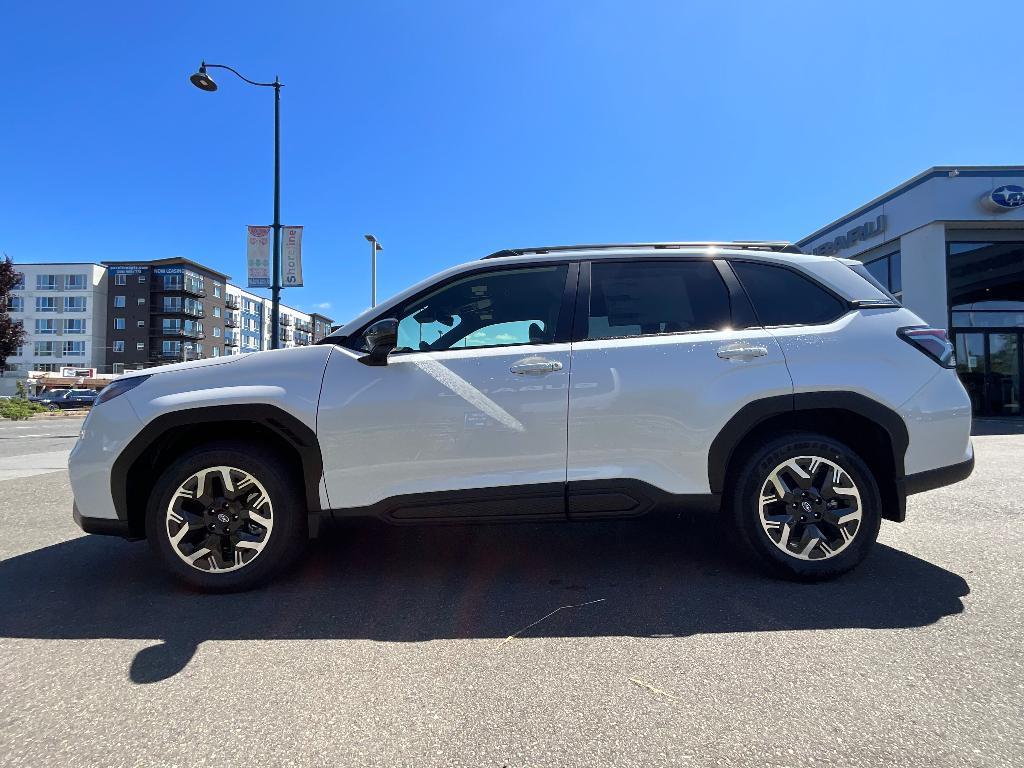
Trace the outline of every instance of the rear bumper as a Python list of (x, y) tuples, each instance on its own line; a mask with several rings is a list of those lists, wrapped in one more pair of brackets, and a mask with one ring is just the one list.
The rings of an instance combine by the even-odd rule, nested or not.
[(138, 536), (134, 536), (130, 533), (128, 521), (115, 519), (87, 517), (82, 516), (76, 503), (73, 507), (73, 518), (75, 522), (85, 533), (103, 535), (117, 536), (129, 540), (138, 540)]
[(973, 452), (970, 458), (962, 462), (913, 474), (907, 475), (904, 482), (905, 491), (907, 495), (928, 491), (955, 483), (965, 479), (973, 472), (975, 461)]

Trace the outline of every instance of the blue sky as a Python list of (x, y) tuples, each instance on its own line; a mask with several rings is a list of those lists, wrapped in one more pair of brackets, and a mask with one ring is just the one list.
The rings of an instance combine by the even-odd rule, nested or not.
[(0, 119), (0, 250), (21, 261), (93, 260), (187, 256), (244, 280), (245, 224), (269, 223), (272, 217), (272, 93), (214, 71), (222, 88), (214, 95), (198, 91), (186, 79), (201, 59), (231, 64), (253, 79), (282, 78), (283, 220), (305, 226), (305, 288), (284, 291), (285, 302), (347, 320), (369, 303), (369, 254), (362, 234), (373, 231), (382, 241), (378, 294), (382, 298), (444, 267), (514, 245), (641, 240), (798, 238), (932, 165), (1023, 163), (1020, 40), (1024, 9), (1011, 3), (669, 2), (375, 2), (5, 3), (1, 61), (6, 77)]

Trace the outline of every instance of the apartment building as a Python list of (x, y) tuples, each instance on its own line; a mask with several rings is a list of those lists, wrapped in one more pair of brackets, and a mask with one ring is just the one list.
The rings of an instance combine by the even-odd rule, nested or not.
[[(270, 348), (272, 302), (229, 283), (228, 288), (230, 326), (224, 333), (229, 334), (233, 345), (227, 354), (250, 352)], [(305, 313), (281, 303), (279, 320), (280, 328), (280, 347), (302, 346), (314, 343), (330, 333), (331, 319), (322, 315)]]
[(8, 309), (13, 320), (21, 320), (26, 332), (23, 344), (7, 361), (6, 370), (20, 372), (35, 371), (58, 372), (64, 367), (100, 369), (104, 365), (106, 338), (105, 330), (107, 283), (106, 269), (102, 265), (89, 263), (54, 263), (50, 264), (16, 264), (20, 278), (10, 296)]
[[(100, 264), (17, 264), (21, 279), (10, 299), (11, 318), (23, 321), (28, 335), (18, 354), (8, 359), (7, 370), (59, 372), (64, 367), (93, 368), (99, 373), (113, 373), (167, 363), (259, 351), (270, 348), (271, 300), (231, 284), (229, 276), (186, 258), (178, 257), (154, 260), (111, 261)], [(312, 344), (329, 333), (332, 320), (322, 315), (311, 315), (283, 304), (280, 308), (281, 347)]]
[(152, 365), (226, 355), (224, 343), (226, 301), (228, 276), (185, 258), (176, 257), (161, 260), (104, 262), (108, 272), (107, 331), (109, 342), (105, 364), (112, 373)]

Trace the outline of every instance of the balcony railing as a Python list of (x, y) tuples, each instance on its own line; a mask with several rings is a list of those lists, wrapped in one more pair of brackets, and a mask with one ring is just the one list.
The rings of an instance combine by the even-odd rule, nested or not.
[(230, 338), (225, 338), (225, 345), (231, 347), (239, 347), (239, 340)]
[(280, 315), (280, 324), (283, 326), (292, 326), (292, 320), (291, 316), (285, 315)]
[(156, 331), (157, 335), (165, 337), (184, 337), (192, 339), (201, 340), (205, 339), (206, 335), (203, 331), (181, 328), (162, 328)]
[(188, 307), (183, 305), (179, 306), (170, 306), (164, 305), (158, 314), (182, 314), (198, 318), (205, 318), (205, 311), (201, 309)]
[(229, 328), (237, 328), (239, 324), (238, 319), (233, 316), (229, 314), (225, 314), (224, 319), (224, 325)]

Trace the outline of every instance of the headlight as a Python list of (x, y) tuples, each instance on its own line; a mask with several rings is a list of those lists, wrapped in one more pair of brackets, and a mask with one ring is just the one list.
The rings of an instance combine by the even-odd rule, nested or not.
[(133, 389), (148, 379), (151, 375), (144, 375), (120, 379), (116, 380), (104, 388), (100, 393), (95, 402), (96, 405), (109, 401)]

